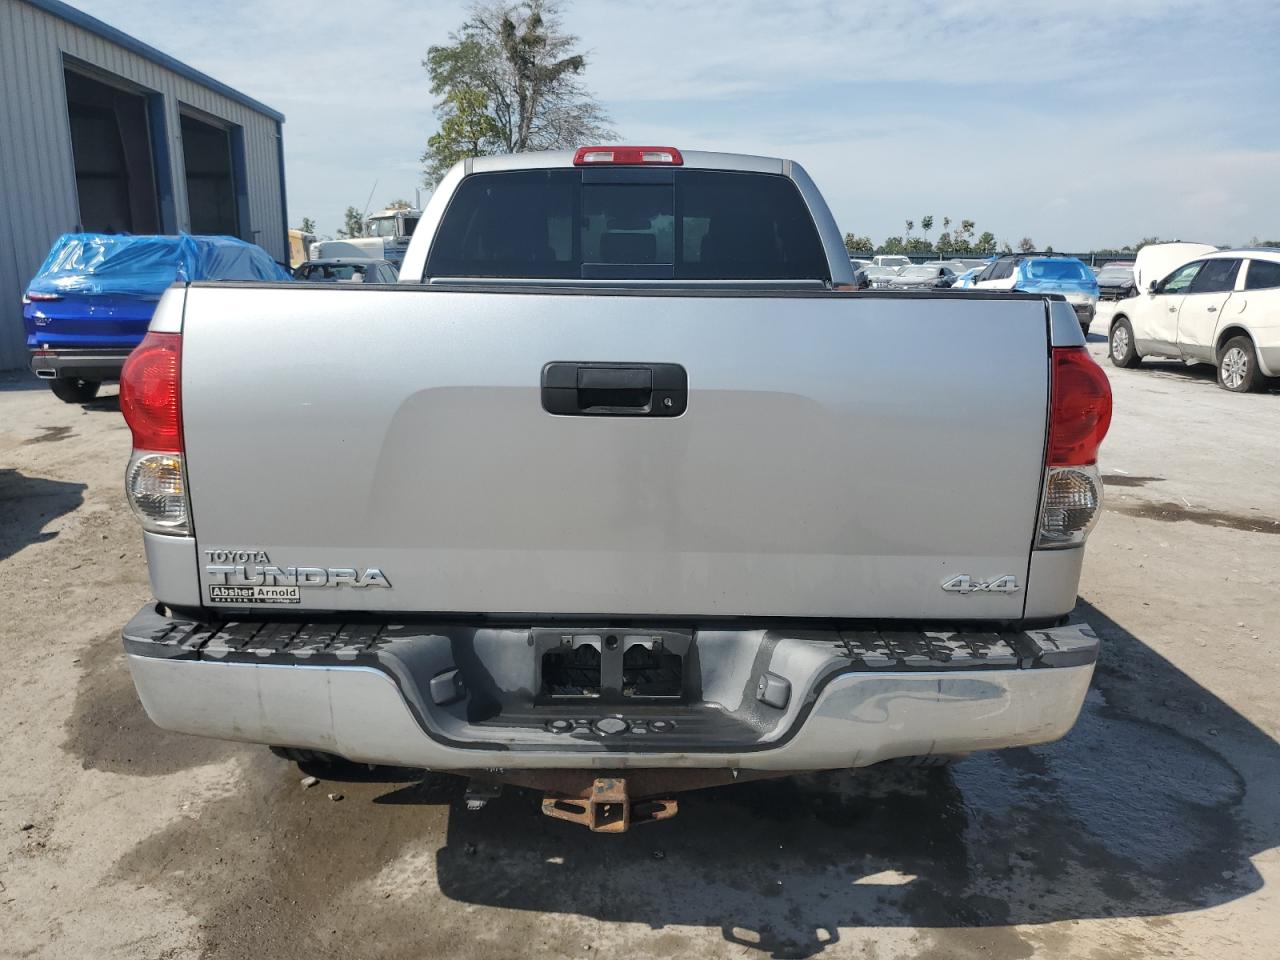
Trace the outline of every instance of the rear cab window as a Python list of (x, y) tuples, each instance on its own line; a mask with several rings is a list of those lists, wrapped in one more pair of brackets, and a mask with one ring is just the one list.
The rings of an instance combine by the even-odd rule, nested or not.
[(816, 226), (795, 184), (784, 175), (689, 169), (612, 168), (528, 170), (474, 174), (461, 182), (445, 213), (427, 261), (426, 277), (543, 279), (806, 280), (830, 280), (830, 271)]

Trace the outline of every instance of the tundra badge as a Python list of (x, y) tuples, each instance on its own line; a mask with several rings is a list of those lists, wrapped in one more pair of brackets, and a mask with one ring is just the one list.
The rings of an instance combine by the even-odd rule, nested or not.
[(345, 568), (271, 565), (265, 551), (258, 550), (240, 551), (206, 550), (207, 559), (215, 562), (206, 564), (205, 571), (208, 584), (210, 602), (241, 603), (300, 603), (300, 588), (313, 587), (391, 588), (389, 580), (379, 568)]

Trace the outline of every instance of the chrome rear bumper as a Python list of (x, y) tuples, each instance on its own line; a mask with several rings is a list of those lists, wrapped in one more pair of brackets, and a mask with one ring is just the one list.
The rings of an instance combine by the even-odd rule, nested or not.
[[(900, 756), (950, 755), (1051, 741), (1064, 735), (1075, 721), (1090, 681), (1099, 641), (1089, 628), (1079, 624), (1020, 633), (962, 633), (931, 631), (690, 630), (684, 694), (672, 700), (549, 699), (519, 678), (537, 648), (534, 629), (412, 624), (197, 623), (166, 618), (148, 606), (124, 630), (126, 652), (140, 698), (151, 719), (163, 728), (202, 736), (315, 749), (362, 761), (448, 770), (667, 767), (794, 771), (857, 767)], [(629, 639), (660, 632), (625, 627), (605, 629)], [(574, 626), (565, 636), (588, 636)], [(497, 676), (501, 690), (485, 686)]]

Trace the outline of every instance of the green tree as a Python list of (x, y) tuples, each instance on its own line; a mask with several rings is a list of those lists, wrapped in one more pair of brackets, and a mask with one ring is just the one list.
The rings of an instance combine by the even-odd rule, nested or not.
[(396, 199), (388, 203), (386, 209), (395, 210), (407, 210), (412, 209), (412, 205), (407, 200), (401, 199)]
[(926, 216), (922, 217), (920, 223), (921, 229), (926, 235), (932, 230), (934, 223), (934, 218), (931, 214)]
[(302, 220), (300, 229), (302, 233), (312, 234), (316, 234), (316, 225), (314, 220), (308, 217), (304, 217)]
[(448, 169), (460, 160), (505, 151), (501, 127), (490, 112), (488, 96), (481, 89), (460, 88), (450, 92), (436, 111), (440, 121), (440, 130), (428, 139), (427, 148), (421, 159), (424, 164), (424, 179), (431, 184), (437, 184)]
[(951, 234), (945, 230), (941, 232), (935, 245), (936, 250), (939, 256), (949, 255), (954, 252), (954, 243)]
[[(450, 97), (460, 91), (478, 91), (484, 95), (484, 109), (495, 125), (482, 131), (484, 136), (473, 139), (493, 154), (566, 147), (615, 138), (607, 115), (585, 86), (582, 77), (586, 67), (585, 55), (573, 51), (579, 39), (562, 28), (559, 0), (523, 0), (517, 3), (489, 0), (474, 7), (468, 19), (449, 38), (450, 43), (430, 46), (423, 64), (428, 73), (442, 124), (460, 110), (456, 99), (451, 106)], [(469, 142), (467, 138), (447, 136), (440, 146)], [(427, 175), (430, 180), (435, 158), (428, 147)]]
[(344, 214), (344, 226), (337, 231), (337, 237), (342, 238), (356, 238), (364, 236), (364, 225), (361, 210), (353, 206), (348, 206)]
[(1036, 246), (1034, 242), (1030, 237), (1024, 236), (1019, 242), (1018, 247), (1020, 252), (1026, 254), (1032, 253), (1036, 250)]
[(997, 241), (993, 234), (989, 231), (984, 231), (978, 238), (973, 246), (973, 252), (986, 255), (990, 255), (996, 253), (997, 247)]
[(876, 250), (877, 253), (892, 254), (902, 254), (906, 252), (906, 247), (902, 237), (898, 236), (891, 236), (883, 241)]
[(1013, 253), (1012, 248), (1007, 240), (1002, 243), (1000, 252), (1003, 254), (1009, 254)]
[(915, 225), (915, 221), (909, 219), (905, 221), (905, 233), (907, 237), (910, 237), (912, 231)]
[(869, 253), (875, 251), (875, 245), (873, 240), (868, 236), (858, 236), (853, 233), (845, 233), (844, 242), (847, 251), (850, 255), (861, 253)]
[(920, 255), (934, 253), (933, 245), (925, 237), (907, 237), (905, 244), (905, 252), (909, 254)]

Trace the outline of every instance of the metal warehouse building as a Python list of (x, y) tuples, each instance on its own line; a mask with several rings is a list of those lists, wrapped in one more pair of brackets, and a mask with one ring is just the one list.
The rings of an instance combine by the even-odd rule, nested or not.
[(59, 234), (79, 230), (98, 232), (227, 234), (260, 244), (275, 260), (288, 261), (287, 222), (280, 113), (58, 0), (0, 0), (0, 370), (26, 365), (21, 312), (21, 293)]

